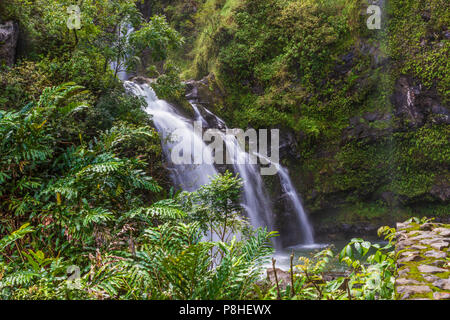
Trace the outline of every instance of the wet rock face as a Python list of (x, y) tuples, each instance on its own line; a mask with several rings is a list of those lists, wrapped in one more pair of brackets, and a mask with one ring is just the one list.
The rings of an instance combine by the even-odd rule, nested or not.
[(189, 80), (185, 82), (186, 88), (186, 98), (194, 103), (199, 104), (204, 106), (214, 112), (214, 106), (222, 104), (220, 103), (224, 96), (224, 94), (217, 85), (215, 80), (214, 75), (211, 74), (198, 81), (196, 80)]
[(285, 158), (289, 156), (290, 157), (297, 160), (300, 159), (300, 153), (297, 146), (298, 146), (298, 142), (295, 136), (292, 132), (284, 131), (280, 130), (279, 151), (280, 158)]
[(398, 299), (412, 299), (416, 300), (427, 299), (450, 299), (450, 265), (448, 261), (449, 256), (450, 236), (450, 225), (446, 224), (427, 222), (429, 223), (420, 224), (413, 222), (397, 223), (397, 234), (396, 251), (398, 274), (395, 284), (396, 295)]
[(391, 121), (392, 117), (390, 114), (375, 112), (369, 112), (360, 116), (356, 116), (350, 119), (350, 125), (343, 131), (343, 135), (341, 144), (343, 145), (348, 143), (353, 140), (365, 140), (369, 142), (374, 142), (385, 136), (392, 134), (392, 128)]
[(411, 78), (403, 76), (397, 80), (394, 93), (391, 98), (391, 100), (394, 106), (394, 115), (401, 120), (401, 127), (406, 128), (417, 128), (422, 126), (427, 121), (437, 124), (450, 124), (450, 112), (447, 107), (442, 105), (436, 93), (430, 90), (426, 90), (421, 84), (415, 84)]
[(199, 96), (198, 95), (198, 82), (194, 80), (189, 80), (185, 82), (186, 94), (186, 98), (190, 100), (198, 100)]
[(150, 86), (154, 81), (155, 83), (156, 79), (148, 78), (141, 76), (138, 76), (130, 78), (130, 81), (135, 82), (139, 84), (143, 84), (145, 83), (149, 85)]
[(418, 105), (417, 101), (421, 91), (421, 86), (416, 86), (412, 85), (410, 80), (406, 77), (401, 77), (397, 82), (395, 88), (395, 92), (392, 97), (392, 101), (395, 107), (395, 115), (403, 119), (408, 127), (420, 127), (424, 122), (424, 116), (422, 108)]
[(444, 179), (440, 180), (442, 181), (439, 181), (431, 188), (430, 193), (437, 198), (444, 202), (450, 200), (450, 183)]
[(342, 76), (349, 72), (353, 67), (355, 64), (355, 53), (352, 49), (352, 51), (340, 57), (341, 62), (335, 67), (334, 72), (335, 77)]
[(289, 199), (289, 196), (281, 191), (278, 191), (282, 193), (276, 200), (274, 204), (274, 212), (276, 224), (275, 229), (279, 231), (281, 236), (280, 240), (283, 247), (287, 247), (295, 245), (302, 242), (303, 236), (299, 230), (298, 226), (299, 224), (298, 218), (295, 214), (295, 209)]
[[(402, 76), (396, 81), (394, 93), (391, 97), (391, 101), (394, 107), (392, 114), (379, 112), (368, 112), (350, 119), (348, 127), (344, 129), (341, 144), (344, 145), (353, 140), (365, 140), (370, 143), (378, 140), (397, 131), (402, 131), (413, 130), (423, 126), (425, 123), (438, 124), (450, 124), (450, 111), (446, 106), (442, 105), (437, 94), (431, 90), (425, 89), (421, 84), (417, 84), (410, 78), (406, 76)], [(450, 192), (447, 187), (443, 197), (448, 199)], [(442, 193), (437, 190), (440, 198)]]
[[(321, 217), (317, 217), (316, 219), (313, 215), (312, 220), (315, 237), (315, 240), (319, 242), (326, 242), (332, 240), (345, 240), (357, 237), (367, 238), (371, 239), (373, 238), (377, 238), (377, 230), (382, 226), (386, 224), (384, 220), (383, 222), (379, 221), (365, 222), (361, 221), (352, 223), (348, 223), (337, 221), (332, 221), (324, 223)], [(394, 222), (388, 224), (394, 226)]]
[(5, 64), (8, 66), (12, 66), (15, 62), (16, 49), (19, 33), (18, 24), (12, 21), (9, 21), (3, 24), (0, 24), (0, 64)]

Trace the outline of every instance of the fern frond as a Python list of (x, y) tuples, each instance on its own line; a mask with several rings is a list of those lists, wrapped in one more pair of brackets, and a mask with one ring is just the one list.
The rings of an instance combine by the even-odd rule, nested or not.
[(3, 251), (6, 247), (10, 245), (16, 241), (25, 237), (25, 235), (34, 231), (33, 227), (28, 223), (24, 224), (20, 228), (13, 232), (9, 235), (4, 237), (5, 238), (0, 239), (0, 251)]

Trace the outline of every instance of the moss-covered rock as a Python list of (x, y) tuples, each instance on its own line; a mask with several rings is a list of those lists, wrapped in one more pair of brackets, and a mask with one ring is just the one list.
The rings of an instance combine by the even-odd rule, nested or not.
[(395, 285), (397, 299), (450, 299), (450, 258), (448, 249), (450, 242), (450, 225), (437, 223), (409, 220), (409, 221), (397, 224), (397, 233), (396, 252), (398, 271), (398, 275)]
[[(293, 0), (196, 0), (192, 1), (172, 1), (169, 6), (163, 1), (156, 1), (154, 13), (165, 13), (173, 25), (186, 36), (188, 45), (171, 58), (182, 66), (183, 77), (199, 79), (208, 76), (205, 95), (209, 108), (224, 119), (230, 127), (280, 128), (284, 134), (290, 136), (290, 152), (283, 152), (283, 164), (288, 167), (311, 215), (320, 217), (333, 211), (336, 221), (342, 216), (360, 216), (363, 221), (369, 216), (364, 208), (369, 207), (398, 221), (409, 215), (427, 215), (448, 216), (450, 193), (448, 162), (450, 158), (449, 126), (448, 25), (450, 17), (445, 0), (408, 0), (383, 2), (381, 30), (369, 30), (366, 26), (366, 7), (372, 1), (360, 0), (343, 1)], [(276, 194), (280, 190), (274, 183), (272, 193)]]

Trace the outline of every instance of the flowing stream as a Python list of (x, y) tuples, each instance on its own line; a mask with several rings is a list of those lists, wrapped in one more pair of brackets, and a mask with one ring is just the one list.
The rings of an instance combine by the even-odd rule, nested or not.
[[(125, 88), (134, 95), (144, 97), (147, 103), (146, 112), (151, 115), (155, 126), (161, 136), (163, 151), (170, 165), (171, 177), (174, 184), (184, 190), (192, 191), (209, 182), (212, 176), (218, 173), (213, 163), (213, 155), (211, 150), (202, 139), (201, 132), (196, 131), (192, 121), (180, 113), (176, 108), (165, 101), (158, 98), (152, 88), (146, 84), (140, 84), (129, 81), (124, 81)], [(221, 136), (225, 144), (227, 153), (234, 159), (233, 169), (243, 179), (243, 200), (242, 205), (254, 227), (266, 227), (270, 230), (275, 230), (275, 222), (271, 200), (267, 193), (258, 165), (250, 164), (248, 160), (250, 156), (239, 144), (236, 136), (224, 133), (227, 127), (224, 121), (207, 109), (191, 102), (196, 121), (200, 121), (202, 126), (221, 129)], [(283, 191), (293, 207), (298, 231), (302, 234), (302, 245), (314, 245), (313, 231), (298, 195), (289, 176), (287, 169), (276, 163), (278, 174)], [(189, 164), (176, 164), (170, 163), (172, 150), (180, 145), (183, 150), (192, 150), (192, 154), (183, 156), (191, 156)], [(202, 154), (204, 159), (200, 162), (196, 161), (194, 154)], [(280, 240), (274, 243), (276, 248), (280, 249)], [(200, 108), (206, 113), (207, 117), (202, 116)]]

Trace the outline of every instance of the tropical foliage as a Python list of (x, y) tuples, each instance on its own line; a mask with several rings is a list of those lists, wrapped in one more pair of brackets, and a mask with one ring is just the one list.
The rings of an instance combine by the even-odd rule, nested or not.
[[(395, 234), (395, 229), (387, 227), (381, 227), (378, 232), (381, 237), (383, 234), (388, 243), (384, 246), (357, 238), (351, 240), (341, 251), (337, 256), (331, 247), (311, 255), (311, 257), (301, 256), (298, 265), (294, 265), (292, 254), (291, 259), (291, 281), (284, 289), (280, 289), (279, 283), (267, 290), (257, 290), (257, 297), (268, 299), (303, 300), (380, 300), (390, 300), (394, 298), (394, 284), (396, 273), (395, 253), (393, 249), (393, 242)], [(341, 263), (341, 270), (343, 265), (348, 265), (347, 274), (343, 274), (330, 278), (330, 271), (336, 270), (336, 263)]]
[[(60, 299), (69, 298), (98, 299), (240, 299), (248, 295), (253, 283), (259, 276), (262, 265), (271, 253), (270, 239), (274, 234), (261, 229), (238, 240), (229, 236), (228, 228), (239, 235), (245, 224), (236, 222), (239, 211), (237, 203), (240, 193), (240, 181), (229, 174), (216, 177), (211, 183), (192, 194), (183, 193), (179, 198), (156, 201), (162, 187), (145, 171), (147, 164), (129, 149), (135, 145), (151, 143), (158, 134), (149, 126), (137, 127), (121, 121), (90, 141), (84, 141), (82, 134), (71, 137), (69, 132), (59, 130), (64, 123), (76, 121), (76, 116), (90, 106), (76, 100), (84, 92), (82, 87), (70, 83), (46, 89), (36, 103), (30, 103), (20, 111), (0, 112), (1, 164), (0, 194), (2, 198), (1, 255), (0, 295), (4, 299)], [(206, 224), (221, 235), (220, 241), (204, 240)], [(183, 208), (190, 208), (187, 214)]]
[[(292, 262), (288, 286), (265, 279), (264, 272), (273, 253), (272, 240), (276, 233), (250, 227), (240, 204), (242, 180), (228, 171), (212, 178), (210, 183), (193, 192), (174, 191), (162, 154), (160, 138), (143, 107), (146, 101), (126, 93), (118, 77), (121, 72), (154, 78), (152, 86), (159, 97), (189, 108), (182, 80), (204, 78), (203, 84), (210, 92), (220, 92), (211, 109), (233, 127), (277, 127), (289, 136), (289, 154), (286, 159), (310, 212), (333, 209), (332, 221), (398, 220), (400, 210), (410, 215), (421, 209), (448, 218), (449, 137), (448, 116), (448, 8), (444, 0), (410, 0), (388, 1), (383, 9), (389, 20), (378, 33), (368, 31), (361, 10), (368, 2), (357, 0), (89, 0), (79, 1), (81, 28), (67, 28), (72, 0), (0, 0), (0, 21), (18, 21), (20, 33), (15, 64), (7, 66), (0, 60), (0, 299), (392, 299), (395, 272), (392, 227), (379, 229), (389, 244), (382, 246), (355, 237), (338, 255), (330, 248)], [(398, 117), (392, 99), (399, 77), (410, 77), (426, 95), (422, 105), (437, 101), (438, 111), (431, 108), (423, 124), (416, 127)], [(346, 275), (329, 278), (328, 271), (338, 263), (346, 268)]]

